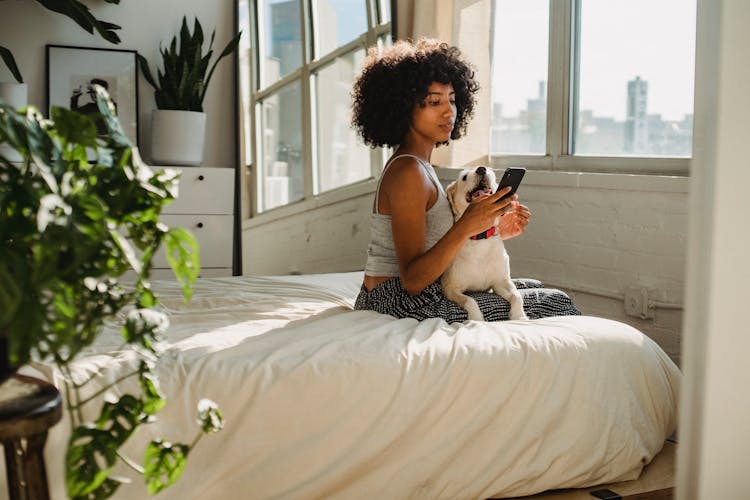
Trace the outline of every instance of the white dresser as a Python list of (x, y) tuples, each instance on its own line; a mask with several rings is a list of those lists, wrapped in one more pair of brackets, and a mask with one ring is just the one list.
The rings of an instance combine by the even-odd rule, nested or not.
[[(160, 220), (172, 227), (182, 227), (193, 233), (200, 246), (201, 277), (232, 276), (234, 205), (234, 170), (230, 168), (202, 167), (151, 167), (155, 169), (173, 168), (181, 171), (178, 198), (164, 207)], [(167, 261), (163, 247), (154, 256), (154, 267), (151, 275), (152, 279), (166, 279), (175, 277)]]

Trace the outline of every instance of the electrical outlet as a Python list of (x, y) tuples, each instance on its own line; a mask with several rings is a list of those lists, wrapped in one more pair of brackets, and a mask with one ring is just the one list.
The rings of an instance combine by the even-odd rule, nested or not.
[(625, 290), (625, 296), (624, 300), (625, 304), (625, 313), (631, 316), (638, 317), (642, 319), (650, 319), (654, 317), (654, 310), (649, 301), (649, 289), (644, 287), (631, 287)]

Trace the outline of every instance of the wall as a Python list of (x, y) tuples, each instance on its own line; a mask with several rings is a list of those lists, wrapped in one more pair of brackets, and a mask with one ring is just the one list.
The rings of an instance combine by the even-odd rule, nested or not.
[(375, 183), (371, 180), (359, 184), (353, 189), (329, 193), (326, 200), (307, 200), (288, 206), (275, 209), (260, 216), (243, 221), (242, 242), (243, 275), (267, 274), (299, 274), (351, 271), (364, 269), (366, 249), (369, 241), (368, 215), (371, 210)]
[(750, 3), (744, 0), (699, 0), (697, 37), (694, 170), (691, 187), (685, 326), (684, 371), (680, 412), (680, 444), (677, 463), (677, 499), (747, 499), (750, 482), (748, 459), (750, 452), (750, 366), (746, 356), (750, 349), (750, 330), (747, 319), (747, 283), (750, 278), (748, 219), (750, 199), (747, 194), (750, 176), (747, 146), (750, 129), (747, 118), (750, 113), (750, 67), (747, 63), (747, 48), (750, 44)]
[[(208, 2), (197, 0), (124, 0), (118, 5), (108, 4), (100, 0), (85, 2), (97, 17), (122, 26), (118, 33), (122, 41), (119, 45), (112, 45), (98, 36), (90, 35), (67, 17), (48, 11), (36, 2), (30, 0), (0, 1), (0, 44), (10, 49), (29, 88), (29, 102), (43, 110), (46, 100), (45, 44), (51, 44), (136, 50), (148, 59), (153, 73), (155, 64), (162, 64), (158, 49), (160, 43), (166, 45), (179, 30), (182, 16), (187, 15), (190, 22), (195, 15), (199, 18), (207, 37), (216, 28), (215, 48), (222, 48), (232, 36), (234, 23), (234, 9), (232, 1)], [(207, 113), (207, 130), (204, 166), (235, 166), (234, 104), (232, 99), (234, 84), (234, 70), (231, 58), (226, 58), (217, 66), (204, 102), (204, 109)], [(139, 85), (139, 144), (144, 159), (150, 161), (150, 115), (155, 106), (152, 87), (140, 76)], [(4, 64), (0, 64), (0, 81), (14, 81)]]
[[(684, 290), (685, 257), (687, 233), (687, 178), (614, 174), (545, 172), (531, 172), (526, 175), (520, 194), (532, 211), (532, 221), (525, 235), (507, 242), (513, 276), (531, 276), (568, 291), (584, 314), (596, 315), (629, 323), (650, 336), (677, 362), (680, 356), (681, 307)], [(653, 309), (654, 317), (648, 320), (625, 315), (623, 296), (629, 287), (649, 289), (649, 300), (660, 306)]]
[[(627, 322), (649, 335), (678, 363), (680, 358), (681, 304), (683, 296), (687, 215), (687, 178), (529, 171), (519, 193), (532, 210), (532, 221), (525, 235), (507, 243), (513, 276), (533, 277), (568, 291), (584, 313)], [(350, 196), (339, 195), (328, 204), (311, 199), (243, 222), (243, 273), (248, 274), (279, 274), (363, 270), (368, 239), (368, 215), (371, 210), (374, 182), (359, 184)], [(625, 288), (641, 285), (652, 290), (651, 300), (676, 309), (656, 308), (654, 319), (642, 320), (625, 314), (623, 296)], [(444, 184), (452, 180), (456, 172), (441, 168), (439, 174)]]

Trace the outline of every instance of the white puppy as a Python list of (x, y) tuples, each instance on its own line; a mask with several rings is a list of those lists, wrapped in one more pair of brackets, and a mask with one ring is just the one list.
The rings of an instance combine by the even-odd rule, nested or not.
[[(528, 319), (523, 309), (523, 299), (510, 278), (509, 258), (498, 230), (499, 219), (496, 218), (494, 226), (489, 235), (477, 235), (482, 239), (471, 239), (466, 242), (442, 277), (441, 282), (445, 296), (463, 307), (471, 320), (484, 320), (483, 315), (474, 299), (463, 292), (470, 291), (492, 291), (510, 302), (510, 320)], [(459, 220), (473, 198), (495, 192), (498, 186), (493, 169), (480, 166), (475, 168), (462, 170), (457, 180), (448, 185), (446, 191), (454, 216), (454, 221)]]

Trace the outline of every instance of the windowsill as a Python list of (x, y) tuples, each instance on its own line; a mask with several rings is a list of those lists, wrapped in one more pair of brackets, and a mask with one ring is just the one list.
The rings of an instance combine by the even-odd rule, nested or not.
[[(617, 173), (570, 172), (537, 170), (527, 170), (522, 184), (540, 186), (569, 187), (636, 191), (682, 193), (688, 193), (689, 177), (679, 176)], [(455, 180), (457, 173), (456, 169), (440, 167), (435, 169), (440, 180), (446, 183)]]
[(346, 186), (286, 205), (274, 208), (249, 218), (242, 219), (242, 229), (254, 228), (277, 220), (296, 215), (312, 210), (374, 193), (377, 184), (376, 180), (372, 178)]
[[(679, 176), (616, 173), (570, 172), (535, 170), (528, 170), (523, 181), (524, 185), (631, 191), (677, 193), (688, 194), (689, 184), (689, 177)], [(250, 229), (288, 217), (298, 215), (319, 208), (374, 193), (377, 183), (375, 179), (368, 180), (347, 186), (287, 205), (275, 208), (242, 221), (242, 229)], [(456, 168), (436, 167), (435, 169), (441, 182), (446, 184), (455, 180), (457, 173)]]

